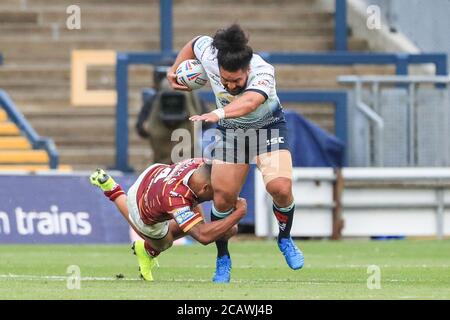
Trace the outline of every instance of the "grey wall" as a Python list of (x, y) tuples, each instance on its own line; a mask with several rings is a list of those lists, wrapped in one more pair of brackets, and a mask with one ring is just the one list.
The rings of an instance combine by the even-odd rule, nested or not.
[(374, 4), (379, 6), (385, 17), (388, 24), (403, 33), (419, 47), (423, 52), (445, 52), (450, 54), (450, 0), (364, 0), (368, 4)]

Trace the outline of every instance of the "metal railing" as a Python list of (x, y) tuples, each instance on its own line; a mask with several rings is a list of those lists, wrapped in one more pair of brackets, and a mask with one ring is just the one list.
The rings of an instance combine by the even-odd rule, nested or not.
[[(302, 188), (303, 193), (301, 197), (296, 198), (296, 216), (294, 220), (301, 219), (301, 223), (293, 225), (291, 232), (292, 236), (326, 236), (338, 239), (344, 236), (379, 236), (383, 235), (394, 236), (406, 235), (413, 236), (429, 236), (434, 235), (438, 239), (442, 239), (450, 234), (448, 219), (450, 206), (449, 196), (450, 192), (450, 170), (446, 168), (346, 168), (337, 171), (330, 168), (294, 168), (293, 175), (293, 182), (294, 188)], [(264, 184), (260, 176), (255, 176), (255, 201), (256, 205), (255, 214), (256, 219), (255, 229), (258, 236), (274, 237), (278, 230), (272, 210), (271, 199), (267, 198)], [(389, 223), (386, 223), (386, 216), (377, 214), (381, 210), (389, 213)], [(317, 220), (317, 215), (324, 217), (324, 213), (326, 219), (330, 219), (328, 224), (323, 220)], [(408, 190), (396, 187), (399, 183), (408, 186)], [(421, 224), (424, 218), (427, 222), (426, 226)], [(406, 196), (410, 191), (415, 197)]]
[(6, 112), (10, 120), (12, 120), (21, 131), (26, 135), (27, 139), (31, 142), (33, 149), (45, 149), (48, 154), (50, 161), (50, 169), (58, 169), (58, 164), (59, 158), (57, 150), (53, 140), (39, 136), (33, 128), (22, 114), (17, 108), (9, 96), (4, 90), (0, 90), (0, 104)]
[[(355, 103), (357, 108), (375, 125), (376, 129), (373, 141), (374, 164), (377, 166), (383, 166), (384, 152), (384, 143), (383, 134), (385, 121), (379, 113), (380, 107), (380, 86), (390, 84), (407, 84), (408, 97), (407, 112), (407, 118), (408, 128), (407, 132), (408, 154), (408, 164), (412, 166), (416, 165), (416, 153), (417, 149), (416, 136), (416, 126), (417, 116), (415, 110), (417, 89), (418, 85), (427, 84), (436, 84), (443, 85), (450, 91), (450, 77), (445, 76), (363, 76), (346, 75), (337, 77), (339, 83), (346, 84), (350, 84), (354, 86)], [(363, 86), (368, 84), (371, 88), (373, 103), (373, 108), (369, 107), (363, 100)], [(444, 126), (442, 134), (445, 149), (449, 146), (448, 135), (448, 126)], [(444, 113), (443, 118), (448, 120), (450, 109), (450, 101), (447, 101), (447, 107), (443, 107)], [(449, 163), (448, 152), (443, 152), (443, 159), (442, 163)], [(437, 87), (436, 90), (442, 90)]]

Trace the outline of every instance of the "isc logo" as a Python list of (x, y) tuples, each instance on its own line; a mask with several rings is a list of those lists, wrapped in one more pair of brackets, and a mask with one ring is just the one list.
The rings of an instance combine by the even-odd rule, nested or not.
[(273, 138), (269, 139), (271, 140), (267, 140), (267, 144), (268, 146), (271, 145), (279, 144), (284, 143), (284, 137), (277, 137)]

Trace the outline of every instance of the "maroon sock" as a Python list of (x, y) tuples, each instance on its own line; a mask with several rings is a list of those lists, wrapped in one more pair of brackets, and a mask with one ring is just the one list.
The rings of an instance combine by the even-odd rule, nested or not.
[(160, 253), (160, 251), (155, 250), (150, 244), (148, 241), (145, 241), (144, 244), (145, 249), (148, 254), (153, 257), (157, 257)]

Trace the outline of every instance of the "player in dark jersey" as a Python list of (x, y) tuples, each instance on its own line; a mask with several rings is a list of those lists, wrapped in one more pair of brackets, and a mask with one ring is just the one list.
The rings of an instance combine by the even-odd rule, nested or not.
[(108, 198), (113, 201), (121, 213), (131, 226), (144, 240), (138, 240), (133, 243), (133, 249), (138, 259), (141, 276), (148, 281), (153, 281), (152, 270), (157, 263), (156, 257), (163, 251), (171, 247), (174, 240), (189, 235), (201, 243), (206, 245), (219, 239), (228, 239), (237, 233), (237, 223), (245, 215), (247, 207), (245, 199), (239, 199), (232, 214), (225, 219), (205, 224), (199, 203), (213, 199), (213, 189), (211, 185), (211, 166), (205, 163), (200, 159), (189, 159), (172, 165), (158, 164), (152, 165), (141, 174), (126, 195), (120, 186), (104, 171), (98, 168), (90, 177), (90, 182), (94, 185), (100, 187)]

